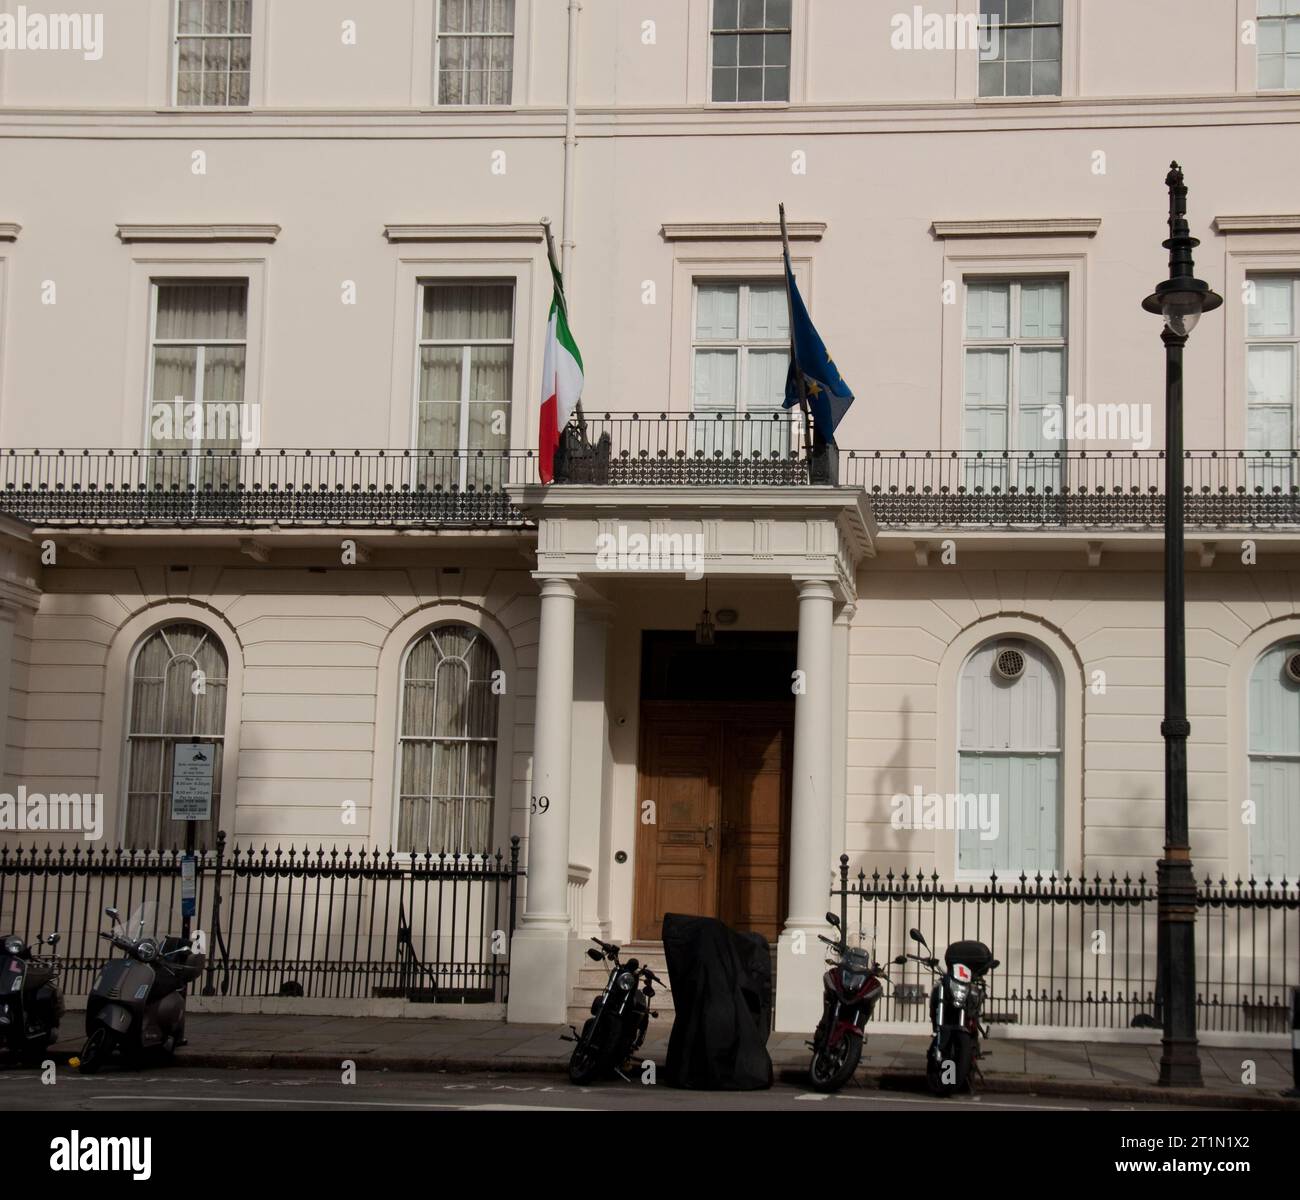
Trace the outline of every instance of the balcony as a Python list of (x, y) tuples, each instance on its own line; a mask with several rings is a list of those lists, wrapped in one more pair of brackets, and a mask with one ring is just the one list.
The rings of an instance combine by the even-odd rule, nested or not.
[[(38, 527), (251, 528), (255, 527), (514, 529), (528, 524), (505, 488), (538, 482), (536, 454), (528, 451), (296, 450), (217, 451), (83, 450), (0, 451), (0, 511)], [(938, 451), (842, 451), (838, 463), (839, 485), (865, 488), (881, 529), (1152, 530), (1163, 524), (1165, 459), (1162, 451), (1097, 451), (981, 453)], [(783, 412), (750, 417), (629, 414), (587, 417), (590, 440), (598, 445), (607, 434), (609, 448), (573, 477), (617, 487), (804, 487), (810, 485), (799, 423)], [(1186, 523), (1190, 531), (1300, 529), (1300, 455), (1295, 451), (1188, 451), (1184, 464)]]

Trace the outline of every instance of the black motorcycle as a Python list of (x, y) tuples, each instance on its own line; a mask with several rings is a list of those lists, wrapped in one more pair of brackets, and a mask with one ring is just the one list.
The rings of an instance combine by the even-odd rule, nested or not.
[(653, 985), (667, 986), (654, 972), (634, 958), (620, 963), (620, 947), (591, 938), (600, 949), (587, 949), (588, 957), (597, 962), (608, 961), (612, 964), (604, 991), (593, 1002), (590, 1016), (585, 1022), (581, 1033), (573, 1029), (574, 1036), (563, 1039), (576, 1042), (568, 1067), (569, 1078), (575, 1085), (586, 1085), (599, 1078), (619, 1073), (643, 1043), (650, 1019), (658, 1016), (650, 1007), (656, 993)]
[(987, 946), (977, 941), (963, 940), (952, 943), (945, 952), (945, 968), (942, 972), (918, 928), (912, 928), (908, 935), (928, 953), (924, 955), (900, 955), (893, 961), (901, 966), (911, 959), (928, 968), (936, 979), (929, 1002), (933, 1036), (927, 1055), (927, 1082), (934, 1095), (947, 1096), (969, 1087), (972, 1069), (978, 1073), (981, 1035), (987, 1038), (988, 1030), (979, 1023), (987, 993), (986, 974), (1000, 965)]
[[(17, 936), (10, 935), (0, 942), (0, 1044), (12, 1057), (22, 1061), (39, 1061), (58, 1038), (58, 1025), (64, 1013), (64, 1002), (58, 983), (58, 965), (54, 949), (60, 938), (56, 932), (30, 946)], [(51, 956), (43, 958), (34, 953), (41, 944), (51, 947)]]
[(889, 979), (879, 964), (874, 962), (871, 950), (861, 945), (849, 946), (838, 916), (828, 912), (825, 918), (840, 934), (835, 940), (818, 935), (820, 940), (831, 947), (837, 957), (826, 960), (830, 969), (823, 977), (824, 996), (822, 1017), (809, 1047), (813, 1050), (809, 1079), (814, 1091), (833, 1092), (845, 1084), (854, 1074), (860, 1059), (865, 1039), (865, 1028), (883, 992), (882, 979)]
[(158, 1050), (169, 1058), (184, 1041), (185, 988), (202, 974), (205, 957), (192, 951), (187, 940), (159, 935), (157, 902), (142, 904), (124, 926), (116, 908), (104, 910), (114, 922), (113, 932), (100, 934), (124, 955), (108, 960), (97, 975), (87, 1002), (86, 1021), (87, 1039), (79, 1057), (78, 1067), (82, 1074), (95, 1074), (117, 1049), (130, 1061), (138, 1062), (147, 1051)]

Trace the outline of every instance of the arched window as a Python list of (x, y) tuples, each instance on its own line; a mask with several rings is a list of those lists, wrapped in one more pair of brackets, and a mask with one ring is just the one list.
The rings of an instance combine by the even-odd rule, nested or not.
[(1251, 872), (1258, 880), (1300, 877), (1300, 643), (1276, 645), (1260, 656), (1251, 678), (1249, 701), (1249, 788), (1255, 823), (1248, 824)]
[(399, 789), (398, 849), (417, 852), (487, 853), (491, 849), (497, 748), (498, 693), (494, 685), (499, 662), (490, 641), (477, 629), (450, 624), (430, 629), (410, 647), (403, 667)]
[(139, 645), (132, 669), (127, 752), (127, 803), (124, 835), (128, 849), (184, 847), (186, 824), (169, 819), (175, 745), (183, 743), (208, 743), (214, 746), (212, 819), (197, 826), (197, 845), (210, 847), (214, 844), (221, 787), (227, 688), (227, 660), (219, 640), (206, 628), (195, 623), (172, 623), (155, 630)]
[[(984, 643), (967, 661), (960, 683), (959, 793), (963, 802), (952, 806), (963, 816), (957, 834), (959, 870), (977, 872), (1050, 872), (1062, 869), (1061, 687), (1057, 670), (1046, 651), (1030, 641), (1001, 639)], [(971, 812), (982, 817), (978, 823), (970, 821)]]

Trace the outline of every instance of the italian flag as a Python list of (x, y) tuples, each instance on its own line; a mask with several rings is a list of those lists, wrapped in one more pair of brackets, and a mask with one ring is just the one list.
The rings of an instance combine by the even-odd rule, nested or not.
[(548, 484), (554, 479), (554, 459), (561, 432), (568, 422), (581, 398), (584, 380), (584, 370), (581, 355), (569, 327), (561, 273), (552, 255), (548, 253), (554, 284), (554, 295), (550, 310), (544, 357), (539, 440), (539, 469), (542, 482)]

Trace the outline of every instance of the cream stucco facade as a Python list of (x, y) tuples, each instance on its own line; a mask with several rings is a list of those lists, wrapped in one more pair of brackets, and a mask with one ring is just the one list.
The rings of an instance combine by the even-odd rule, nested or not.
[[(560, 1021), (570, 1004), (576, 937), (637, 937), (649, 633), (688, 631), (711, 612), (730, 610), (735, 634), (787, 635), (805, 689), (791, 694), (789, 823), (782, 830), (778, 1027), (806, 1028), (817, 1010), (818, 957), (791, 948), (822, 928), (825, 899), (841, 851), (856, 870), (931, 871), (949, 883), (988, 877), (963, 863), (954, 829), (901, 828), (892, 820), (898, 795), (969, 791), (963, 774), (963, 672), (990, 641), (1033, 647), (1054, 678), (1058, 743), (1050, 747), (1055, 852), (1018, 866), (1075, 876), (1151, 875), (1163, 841), (1162, 577), (1160, 521), (1140, 507), (1160, 490), (1164, 358), (1157, 324), (1138, 307), (1165, 270), (1165, 190), (1170, 159), (1183, 163), (1190, 186), (1199, 273), (1227, 298), (1188, 346), (1185, 439), (1197, 492), (1250, 497), (1259, 463), (1233, 456), (1262, 451), (1252, 420), (1250, 296), (1260, 279), (1300, 281), (1300, 92), (1260, 87), (1253, 0), (1064, 0), (1059, 95), (982, 98), (971, 51), (895, 46), (893, 18), (913, 7), (859, 0), (792, 0), (789, 101), (714, 104), (707, 0), (585, 0), (580, 9), (569, 228), (565, 214), (566, 0), (516, 0), (508, 106), (437, 105), (438, 6), (433, 0), (253, 0), (249, 105), (189, 109), (175, 104), (177, 8), (170, 0), (104, 0), (104, 53), (0, 50), (0, 725), (4, 792), (101, 792), (114, 846), (127, 835), (132, 679), (142, 642), (175, 623), (204, 626), (220, 644), (226, 670), (219, 824), (232, 842), (387, 849), (398, 843), (403, 770), (403, 674), (411, 647), (430, 627), (469, 626), (490, 640), (505, 686), (499, 692), (488, 826), (493, 847), (519, 835), (527, 868), (511, 1016)], [(528, 451), (537, 445), (537, 398), (550, 281), (540, 217), (553, 216), (566, 253), (572, 320), (586, 364), (585, 412), (632, 464), (696, 445), (701, 285), (738, 290), (781, 280), (778, 202), (791, 218), (793, 270), (820, 331), (858, 397), (839, 431), (839, 487), (783, 480), (617, 476), (608, 485), (541, 488)], [(1252, 793), (1252, 678), (1263, 654), (1300, 643), (1296, 431), (1267, 449), (1282, 456), (1281, 508), (1239, 508), (1188, 515), (1187, 643), (1192, 853), (1198, 876), (1249, 878), (1253, 853), (1285, 857), (1300, 836), (1300, 792), (1270, 801), (1280, 847), (1242, 817)], [(1125, 430), (1087, 430), (1060, 443), (1076, 484), (1100, 493), (1087, 515), (908, 508), (907, 495), (962, 483), (970, 441), (970, 285), (1051, 279), (1064, 296), (1060, 390), (1079, 404), (1136, 406)], [(378, 495), (377, 509), (267, 506), (252, 515), (113, 506), (88, 511), (69, 496), (146, 485), (159, 287), (197, 282), (239, 285), (243, 405), (258, 415), (256, 448), (241, 453), (241, 487)], [(460, 468), (467, 445), (428, 442), (423, 432), (420, 318), (425, 288), (487, 280), (508, 289), (509, 356), (492, 380), (500, 413), (492, 519), (450, 521), (383, 508), (417, 481), (410, 454), (446, 454)], [(700, 571), (608, 568), (598, 540), (621, 531), (690, 538)], [(976, 14), (978, 0), (936, 0), (924, 12)]]

